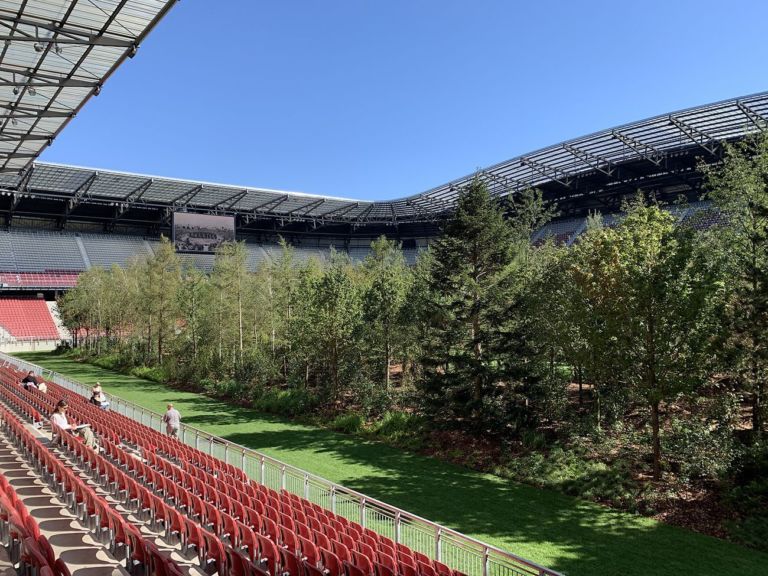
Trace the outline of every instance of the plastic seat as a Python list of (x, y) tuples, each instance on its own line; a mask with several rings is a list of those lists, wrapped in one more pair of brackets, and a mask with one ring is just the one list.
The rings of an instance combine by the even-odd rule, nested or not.
[(303, 566), (305, 576), (326, 576), (324, 572), (319, 568), (305, 559), (302, 563), (302, 568)]
[(417, 567), (419, 572), (421, 576), (437, 576), (437, 573), (431, 563), (428, 564), (417, 559)]
[(374, 562), (374, 572), (375, 576), (397, 576), (397, 573), (395, 569), (387, 565), (378, 562)]
[(349, 562), (345, 562), (344, 565), (347, 576), (368, 576), (369, 573), (357, 566)]
[(281, 562), (281, 573), (290, 575), (291, 576), (302, 576), (303, 571), (298, 557), (293, 553), (287, 550), (282, 549), (280, 552)]
[(328, 576), (343, 576), (343, 572), (344, 568), (342, 563), (338, 556), (329, 550), (321, 547), (319, 550), (320, 552), (321, 560), (324, 570)]
[(256, 535), (259, 545), (259, 560), (262, 565), (269, 573), (273, 575), (277, 574), (276, 570), (279, 564), (280, 558), (280, 553), (276, 543), (265, 536), (258, 534)]
[(362, 570), (369, 575), (373, 574), (373, 561), (367, 556), (360, 552), (356, 550), (351, 550), (352, 560), (352, 564), (358, 567)]
[(320, 555), (317, 546), (310, 540), (299, 535), (299, 548), (303, 559), (316, 567), (320, 561)]

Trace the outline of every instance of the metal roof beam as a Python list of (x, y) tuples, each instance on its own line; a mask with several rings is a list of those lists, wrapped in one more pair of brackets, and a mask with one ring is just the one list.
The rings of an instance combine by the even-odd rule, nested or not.
[(587, 152), (569, 144), (563, 144), (563, 148), (577, 158), (594, 169), (599, 171), (608, 176), (613, 176), (616, 167), (608, 160), (600, 156), (590, 152)]
[(247, 190), (243, 190), (245, 191), (240, 191), (212, 205), (211, 208), (217, 208), (223, 204), (228, 204), (227, 209), (231, 208), (235, 204), (247, 194)]
[(480, 175), (503, 187), (505, 193), (512, 192), (518, 192), (527, 188), (528, 184), (518, 180), (502, 176), (489, 171), (482, 171)]
[[(52, 138), (52, 135), (19, 133), (11, 132), (7, 132), (0, 133), (0, 142), (14, 142), (22, 140), (48, 140)], [(2, 118), (0, 115), (0, 119)]]
[(357, 216), (356, 220), (357, 222), (361, 222), (366, 221), (367, 216), (371, 213), (375, 206), (375, 203), (373, 203), (367, 207), (361, 214)]
[[(11, 29), (11, 34), (0, 34), (0, 42), (32, 42), (44, 44), (105, 46), (127, 48), (136, 46), (135, 40), (89, 31), (80, 30), (43, 20), (33, 20), (0, 14), (0, 26)], [(56, 35), (55, 39), (39, 35), (40, 30), (51, 32)], [(33, 27), (37, 30), (34, 34), (18, 28), (19, 25)]]
[(555, 181), (566, 187), (570, 188), (571, 186), (572, 180), (568, 174), (562, 170), (545, 164), (526, 157), (521, 157), (520, 161), (522, 165), (526, 165), (542, 175)]
[(179, 203), (185, 205), (187, 205), (199, 192), (203, 190), (204, 186), (202, 185), (196, 185), (191, 189), (178, 196), (170, 201), (171, 204), (175, 204)]
[(715, 155), (718, 147), (713, 143), (713, 139), (706, 133), (698, 129), (671, 115), (669, 117), (670, 122), (674, 125), (692, 141), (697, 144), (711, 154)]
[(354, 203), (350, 204), (337, 208), (331, 210), (318, 215), (316, 217), (321, 219), (335, 214), (338, 217), (342, 216), (352, 210), (360, 206), (359, 201)]
[(14, 104), (8, 104), (0, 103), (0, 110), (7, 110), (10, 112), (5, 117), (10, 117), (14, 116), (18, 118), (69, 118), (75, 115), (74, 111), (60, 111), (48, 109), (43, 110), (21, 106)]
[(154, 181), (153, 177), (148, 179), (132, 191), (126, 195), (123, 199), (124, 202), (134, 202), (140, 199), (146, 191), (147, 191)]
[(323, 198), (316, 200), (305, 205), (292, 210), (286, 214), (292, 214), (303, 209), (302, 216), (307, 216), (311, 210), (321, 205), (325, 202), (325, 198)]
[(270, 200), (261, 204), (257, 205), (252, 208), (252, 212), (260, 211), (264, 208), (268, 206), (272, 208), (271, 204), (275, 204), (275, 207), (284, 202), (289, 198), (289, 195), (284, 195), (279, 197), (270, 199)]
[(664, 153), (653, 147), (641, 141), (615, 130), (611, 130), (611, 135), (644, 158), (659, 167), (664, 157)]
[(736, 104), (737, 106), (748, 119), (759, 129), (763, 130), (768, 127), (768, 120), (763, 116), (742, 102), (737, 99)]

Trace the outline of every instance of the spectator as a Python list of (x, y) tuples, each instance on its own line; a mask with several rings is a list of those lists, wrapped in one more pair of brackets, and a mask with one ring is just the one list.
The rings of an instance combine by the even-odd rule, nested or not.
[[(52, 425), (62, 430), (71, 430), (72, 426), (70, 425), (66, 416), (66, 412), (68, 408), (68, 403), (64, 398), (57, 403), (55, 410), (51, 416), (50, 419)], [(81, 436), (86, 446), (92, 449), (96, 449), (97, 445), (95, 437), (89, 425), (86, 424), (75, 427), (75, 431)]]
[(94, 404), (105, 410), (109, 408), (110, 403), (108, 402), (106, 397), (99, 382), (92, 388), (92, 395), (89, 401)]
[(174, 437), (178, 437), (181, 417), (179, 411), (174, 408), (172, 403), (167, 404), (167, 411), (162, 418), (166, 425), (166, 431), (169, 436)]
[(30, 370), (23, 380), (21, 380), (22, 385), (25, 389), (29, 390), (31, 385), (35, 390), (38, 386), (38, 379), (34, 372)]

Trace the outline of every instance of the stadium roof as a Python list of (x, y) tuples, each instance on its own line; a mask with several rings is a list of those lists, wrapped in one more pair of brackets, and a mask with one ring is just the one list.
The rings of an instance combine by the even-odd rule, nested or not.
[[(530, 187), (540, 188), (547, 199), (557, 203), (563, 214), (594, 209), (616, 209), (624, 195), (634, 194), (639, 189), (653, 192), (663, 199), (697, 194), (702, 180), (696, 169), (699, 161), (717, 162), (722, 154), (722, 143), (765, 128), (768, 120), (768, 92), (657, 116), (560, 143), (495, 165), (481, 171), (495, 195), (504, 197)], [(460, 187), (476, 176), (471, 174), (420, 194), (389, 201), (373, 202), (182, 180), (35, 162), (20, 173), (0, 174), (0, 193), (8, 198), (4, 203), (0, 197), (0, 212), (18, 209), (25, 199), (38, 199), (28, 204), (38, 205), (45, 199), (48, 213), (59, 211), (64, 218), (75, 215), (80, 205), (106, 207), (101, 217), (114, 221), (153, 222), (161, 227), (169, 224), (171, 212), (180, 211), (235, 215), (241, 228), (260, 222), (311, 223), (313, 229), (323, 226), (345, 224), (356, 226), (435, 222), (453, 207)]]
[(103, 84), (125, 59), (133, 56), (142, 40), (177, 0), (36, 0), (12, 1), (0, 0), (0, 132), (0, 173), (18, 173), (28, 168), (32, 162), (52, 141), (91, 96), (98, 94)]

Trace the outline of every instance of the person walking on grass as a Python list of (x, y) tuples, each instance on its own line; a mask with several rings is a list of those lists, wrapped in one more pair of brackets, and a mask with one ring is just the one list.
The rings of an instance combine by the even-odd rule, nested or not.
[(181, 417), (179, 411), (174, 408), (172, 403), (167, 403), (167, 410), (163, 417), (163, 421), (166, 425), (166, 431), (169, 436), (176, 438), (179, 432)]

